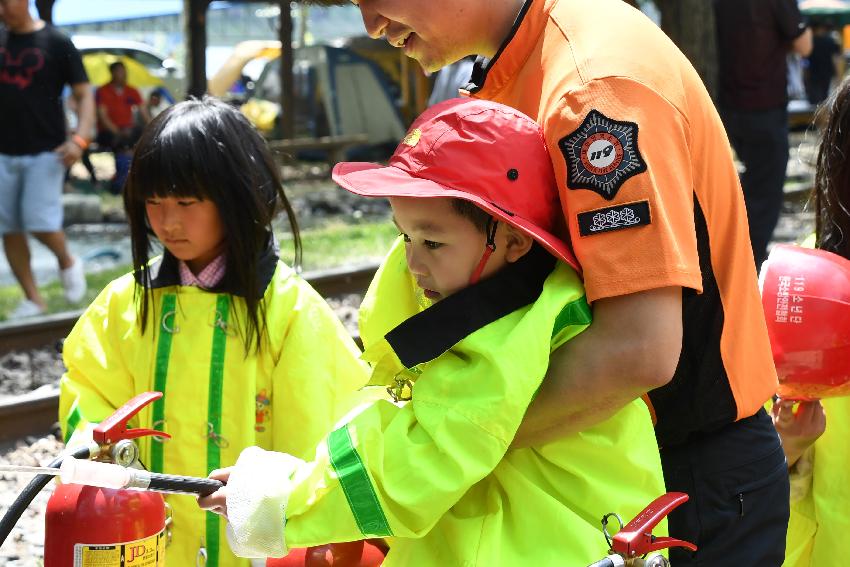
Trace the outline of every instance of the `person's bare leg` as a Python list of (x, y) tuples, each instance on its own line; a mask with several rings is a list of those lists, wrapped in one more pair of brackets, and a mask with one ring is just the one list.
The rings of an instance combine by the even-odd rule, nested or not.
[(44, 309), (47, 305), (39, 292), (35, 282), (30, 263), (31, 259), (30, 250), (24, 233), (8, 233), (3, 235), (3, 241), (5, 253), (13, 274), (18, 281), (27, 299), (35, 303)]
[(73, 263), (73, 258), (68, 251), (64, 231), (60, 231), (51, 232), (33, 232), (32, 235), (53, 252), (57, 259), (60, 269), (68, 269)]

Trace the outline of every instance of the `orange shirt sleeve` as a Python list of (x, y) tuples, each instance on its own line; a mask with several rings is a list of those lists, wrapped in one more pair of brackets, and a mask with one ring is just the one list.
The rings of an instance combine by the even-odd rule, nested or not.
[(556, 111), (547, 116), (544, 128), (558, 183), (561, 200), (575, 253), (583, 268), (588, 299), (593, 300), (670, 286), (680, 286), (702, 291), (694, 216), (694, 186), (691, 160), (698, 158), (686, 118), (670, 102), (651, 89), (632, 79), (615, 77), (590, 81), (564, 95)]

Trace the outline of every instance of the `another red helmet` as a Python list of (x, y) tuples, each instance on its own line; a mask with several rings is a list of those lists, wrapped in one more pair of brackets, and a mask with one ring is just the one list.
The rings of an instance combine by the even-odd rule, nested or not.
[(834, 253), (788, 245), (778, 245), (773, 248), (767, 261), (763, 264), (760, 276), (760, 287), (773, 356), (779, 378), (779, 396), (786, 399), (807, 400), (850, 395), (850, 262)]

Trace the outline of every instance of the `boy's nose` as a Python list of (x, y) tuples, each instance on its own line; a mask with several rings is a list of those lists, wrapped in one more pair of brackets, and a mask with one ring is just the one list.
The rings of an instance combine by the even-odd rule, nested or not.
[(422, 276), (427, 275), (427, 271), (425, 265), (420, 259), (420, 255), (416, 253), (413, 246), (407, 246), (406, 253), (406, 258), (409, 271), (416, 276)]

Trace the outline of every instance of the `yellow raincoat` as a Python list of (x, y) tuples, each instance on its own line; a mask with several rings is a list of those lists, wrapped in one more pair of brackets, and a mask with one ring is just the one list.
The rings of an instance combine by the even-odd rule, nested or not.
[[(850, 531), (850, 515), (847, 510), (850, 505), (850, 452), (847, 447), (850, 436), (850, 397), (821, 399), (827, 419), (825, 432), (801, 460), (806, 460), (791, 470), (792, 498), (786, 548), (785, 567), (801, 567), (842, 564), (844, 539)], [(813, 234), (802, 245), (810, 248), (815, 246), (815, 239)], [(800, 469), (807, 470), (809, 474), (802, 474)]]
[[(60, 421), (66, 437), (91, 422), (99, 422), (134, 395), (149, 390), (164, 391), (164, 397), (134, 418), (132, 426), (159, 429), (174, 436), (166, 443), (140, 439), (141, 460), (151, 471), (205, 477), (212, 469), (232, 465), (243, 448), (253, 445), (310, 458), (319, 442), (354, 403), (354, 394), (369, 378), (351, 338), (322, 297), (271, 252), (260, 263), (264, 271), (266, 339), (259, 354), (247, 354), (237, 327), (245, 319), (244, 302), (227, 294), (180, 286), (172, 257), (166, 255), (158, 276), (154, 279), (155, 297), (144, 336), (140, 330), (134, 298), (136, 284), (130, 274), (111, 282), (84, 313), (64, 344), (64, 361), (68, 370), (61, 380)], [(234, 557), (224, 540), (224, 523), (216, 515), (202, 511), (192, 496), (176, 495), (165, 497), (173, 512), (173, 539), (165, 554), (170, 567), (191, 567), (206, 553), (206, 567), (246, 567), (250, 562)]]
[[(665, 490), (650, 414), (641, 400), (631, 403), (612, 418), (580, 434), (538, 447), (507, 450), (547, 369), (551, 350), (582, 331), (592, 319), (581, 281), (572, 269), (560, 263), (551, 271), (555, 260), (540, 248), (481, 283), (465, 289), (420, 312), (416, 297), (408, 294), (410, 275), (404, 267), (404, 246), (398, 244), (373, 282), (361, 321), (367, 359), (374, 367), (370, 383), (386, 385), (406, 405), (379, 401), (333, 432), (321, 446), (314, 462), (296, 466), (286, 508), (283, 535), (287, 548), (380, 536), (389, 538), (390, 551), (384, 564), (422, 567), (550, 565), (584, 566), (608, 554), (600, 526), (602, 515), (615, 511), (628, 519)], [(248, 553), (272, 547), (242, 539), (237, 527), (235, 539), (248, 545)]]
[(797, 567), (841, 565), (845, 540), (850, 530), (850, 515), (847, 508), (850, 503), (850, 453), (847, 448), (850, 437), (850, 397), (822, 399), (827, 419), (827, 426), (823, 436), (815, 442), (811, 456), (813, 468), (807, 479), (796, 479), (793, 470), (791, 474), (792, 487), (800, 480), (811, 482), (802, 498), (794, 502), (792, 498), (784, 567)]

